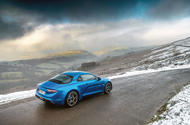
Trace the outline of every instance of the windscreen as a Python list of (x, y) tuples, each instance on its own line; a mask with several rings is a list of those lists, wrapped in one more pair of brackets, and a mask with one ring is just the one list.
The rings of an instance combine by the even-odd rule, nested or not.
[(62, 74), (60, 75), (58, 75), (50, 79), (49, 81), (54, 82), (58, 84), (66, 84), (71, 82), (73, 78), (73, 77), (68, 75)]

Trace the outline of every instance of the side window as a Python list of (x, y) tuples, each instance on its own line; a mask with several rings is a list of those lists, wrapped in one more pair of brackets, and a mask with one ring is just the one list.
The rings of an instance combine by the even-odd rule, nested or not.
[(78, 81), (82, 81), (82, 79), (80, 75), (77, 80)]
[(79, 76), (78, 81), (87, 81), (96, 79), (96, 77), (92, 75), (88, 74), (83, 75)]

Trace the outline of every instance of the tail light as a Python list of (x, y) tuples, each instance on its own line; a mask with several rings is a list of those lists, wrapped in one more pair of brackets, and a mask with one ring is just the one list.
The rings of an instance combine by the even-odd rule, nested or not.
[(47, 89), (47, 91), (53, 93), (57, 92), (57, 90)]

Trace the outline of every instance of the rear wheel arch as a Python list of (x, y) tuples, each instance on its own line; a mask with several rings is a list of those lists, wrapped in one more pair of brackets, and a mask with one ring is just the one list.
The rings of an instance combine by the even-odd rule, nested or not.
[(111, 83), (112, 86), (112, 82), (110, 81), (106, 81), (105, 85), (109, 83)]
[(111, 83), (113, 82), (109, 81), (106, 83), (110, 83), (113, 84)]
[(81, 95), (78, 90), (74, 89), (73, 89), (69, 91), (68, 91), (65, 97), (66, 99), (68, 95), (71, 91), (76, 91), (79, 97), (79, 102), (81, 99), (80, 100)]
[(73, 89), (69, 91), (68, 91), (66, 96), (72, 91), (76, 91), (79, 97), (80, 95), (81, 94), (77, 91), (79, 90)]

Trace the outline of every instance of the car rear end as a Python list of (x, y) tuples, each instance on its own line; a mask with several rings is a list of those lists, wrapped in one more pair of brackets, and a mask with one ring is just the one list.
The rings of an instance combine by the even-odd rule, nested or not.
[(44, 84), (40, 85), (37, 87), (36, 93), (36, 97), (37, 97), (42, 100), (45, 101), (50, 102), (54, 104), (64, 104), (64, 100), (65, 96), (63, 92), (60, 90), (59, 90), (55, 87), (50, 87), (44, 86)]

